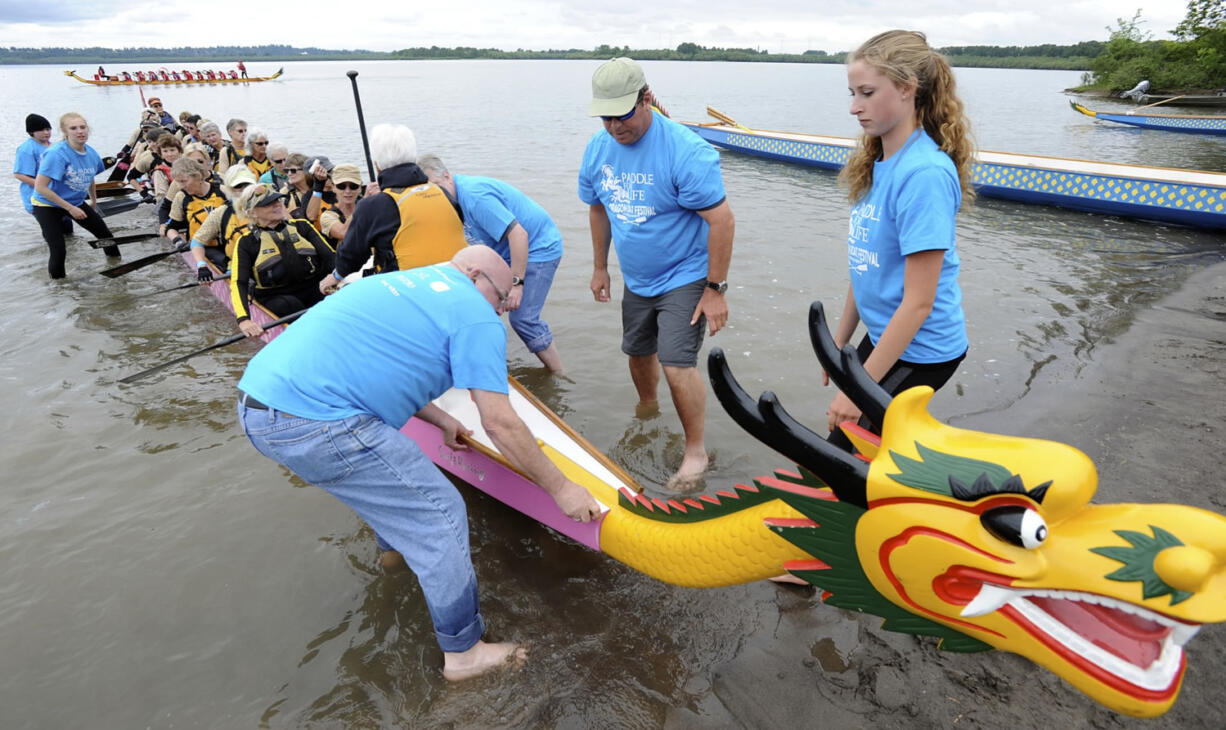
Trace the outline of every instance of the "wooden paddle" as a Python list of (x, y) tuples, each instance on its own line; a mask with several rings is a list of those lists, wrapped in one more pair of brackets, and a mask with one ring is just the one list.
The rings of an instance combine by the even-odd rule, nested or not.
[(1138, 107), (1128, 113), (1135, 113), (1138, 109), (1143, 109), (1178, 100), (1186, 97), (1188, 95), (1183, 94), (1146, 105)]
[(88, 242), (91, 247), (95, 249), (99, 249), (109, 246), (120, 245), (145, 241), (160, 238), (159, 234), (155, 233), (145, 233), (92, 240)]
[(710, 106), (707, 106), (706, 110), (708, 115), (727, 125), (736, 127), (742, 129), (748, 129), (729, 116)]
[[(247, 339), (246, 335), (240, 333), (221, 340), (199, 350), (164, 363), (149, 369), (120, 379), (119, 383), (129, 384), (200, 355), (229, 345)], [(263, 326), (265, 331), (274, 327), (288, 324), (294, 321), (308, 310), (304, 309), (273, 321)]]

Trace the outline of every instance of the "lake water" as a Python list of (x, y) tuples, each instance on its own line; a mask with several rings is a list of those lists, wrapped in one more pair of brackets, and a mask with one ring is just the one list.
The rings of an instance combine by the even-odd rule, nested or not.
[[(246, 343), (212, 353), (135, 386), (118, 386), (116, 379), (231, 334), (236, 328), (212, 298), (197, 290), (138, 300), (139, 295), (190, 281), (175, 258), (114, 281), (96, 275), (106, 261), (80, 239), (70, 243), (67, 281), (48, 282), (39, 228), (17, 203), (15, 183), (0, 202), (5, 241), (0, 298), (3, 449), (0, 469), (0, 698), (5, 728), (659, 726), (710, 697), (711, 670), (763, 631), (760, 605), (777, 589), (765, 585), (701, 591), (664, 586), (559, 537), (466, 487), (483, 609), (495, 638), (531, 639), (533, 662), (515, 676), (447, 687), (420, 593), (412, 576), (378, 571), (372, 535), (343, 506), (259, 456), (235, 427), (234, 384), (255, 347)], [(582, 147), (600, 124), (586, 116), (590, 61), (291, 63), (280, 81), (233, 88), (169, 87), (155, 91), (173, 114), (185, 108), (221, 123), (238, 116), (295, 150), (365, 167), (346, 69), (357, 68), (367, 123), (398, 122), (414, 128), (421, 150), (440, 153), (454, 172), (501, 177), (526, 191), (552, 214), (564, 234), (566, 252), (546, 311), (571, 379), (553, 381), (512, 337), (511, 371), (584, 435), (655, 490), (681, 459), (681, 432), (670, 404), (658, 419), (636, 420), (616, 306), (595, 304), (587, 287), (591, 264), (586, 208), (575, 195)], [(997, 201), (980, 201), (960, 217), (958, 232), (971, 351), (961, 370), (933, 402), (938, 418), (989, 421), (1043, 383), (1064, 381), (1093, 366), (1098, 348), (1130, 329), (1136, 312), (1180, 285), (1190, 272), (1225, 259), (1222, 235)], [(772, 388), (800, 419), (817, 424), (829, 398), (804, 333), (809, 302), (820, 297), (836, 313), (846, 288), (846, 200), (831, 174), (725, 154), (722, 171), (737, 221), (728, 328), (706, 344), (723, 346), (740, 381), (752, 392)], [(1226, 170), (1226, 140), (1110, 127), (1074, 113), (1061, 90), (1079, 81), (1079, 73), (965, 69), (956, 74), (983, 149), (1211, 170)], [(651, 85), (675, 119), (704, 120), (708, 103), (748, 126), (852, 136), (843, 69), (836, 65), (644, 63)], [(135, 126), (141, 104), (137, 88), (93, 89), (45, 67), (0, 67), (7, 103), (0, 108), (0, 152), (9, 168), (27, 113), (82, 112), (94, 128), (91, 146), (113, 155)], [(788, 464), (750, 440), (709, 400), (710, 486), (717, 489)], [(110, 220), (115, 235), (150, 229), (148, 208)], [(125, 246), (128, 259), (157, 249)]]

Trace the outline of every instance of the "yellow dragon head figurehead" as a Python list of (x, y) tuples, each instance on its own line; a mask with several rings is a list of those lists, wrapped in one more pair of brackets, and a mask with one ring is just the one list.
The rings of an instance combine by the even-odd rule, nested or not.
[(958, 429), (935, 421), (926, 409), (933, 390), (916, 387), (891, 399), (863, 370), (850, 347), (839, 353), (828, 333), (819, 304), (814, 303), (810, 328), (818, 355), (830, 376), (881, 429), (881, 436), (844, 426), (861, 455), (850, 455), (799, 425), (768, 392), (755, 404), (733, 380), (721, 353), (711, 353), (712, 381), (724, 407), (746, 429), (803, 466), (799, 475), (778, 474), (792, 486), (776, 489), (784, 501), (809, 518), (806, 525), (790, 519), (771, 528), (815, 558), (785, 567), (824, 590), (826, 602), (884, 616), (886, 629), (941, 637), (941, 648), (966, 651), (996, 648), (1014, 652), (1044, 666), (1109, 708), (1138, 717), (1163, 714), (1177, 698), (1186, 664), (1183, 648), (1204, 623), (1226, 621), (1226, 516), (1178, 504), (1090, 504), (1098, 483), (1095, 467), (1083, 453), (1065, 444)]

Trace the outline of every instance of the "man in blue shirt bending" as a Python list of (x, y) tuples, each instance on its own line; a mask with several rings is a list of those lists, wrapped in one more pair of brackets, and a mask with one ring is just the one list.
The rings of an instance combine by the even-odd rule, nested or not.
[(696, 483), (709, 464), (704, 444), (706, 385), (697, 370), (697, 355), (703, 339), (704, 320), (712, 336), (724, 326), (729, 314), (725, 299), (735, 223), (723, 186), (718, 154), (707, 142), (652, 108), (652, 99), (642, 69), (634, 60), (617, 57), (599, 67), (593, 76), (590, 115), (600, 117), (604, 126), (587, 144), (579, 175), (579, 197), (590, 206), (589, 218), (594, 251), (593, 295), (598, 303), (610, 301), (609, 244), (614, 243), (625, 286), (622, 300), (623, 352), (629, 356), (629, 370), (639, 398), (639, 414), (656, 410), (659, 373), (662, 368), (685, 433), (685, 450), (681, 466), (668, 483), (676, 489)]
[(561, 374), (562, 364), (550, 328), (540, 317), (563, 251), (561, 234), (549, 214), (537, 203), (512, 185), (493, 178), (451, 174), (437, 155), (424, 155), (417, 162), (430, 180), (446, 192), (459, 212), (467, 242), (492, 247), (511, 268), (512, 284), (508, 299), (509, 323), (526, 346), (552, 373)]
[(239, 383), (239, 419), (252, 445), (262, 454), (323, 489), (350, 507), (402, 556), (418, 578), (444, 658), (443, 676), (450, 681), (471, 678), (506, 663), (526, 660), (526, 649), (513, 643), (486, 643), (470, 551), (467, 518), (462, 496), (414, 442), (398, 430), (414, 415), (439, 428), (449, 449), (466, 450), (461, 437), (471, 433), (458, 420), (431, 402), (451, 387), (469, 389), (485, 431), (506, 459), (546, 491), (568, 517), (585, 522), (599, 517), (601, 508), (584, 488), (566, 478), (547, 457), (509, 402), (505, 352), (506, 332), (498, 316), (505, 307), (511, 274), (503, 260), (488, 246), (468, 246), (457, 253), (450, 262), (359, 279), (310, 309), (252, 359)]

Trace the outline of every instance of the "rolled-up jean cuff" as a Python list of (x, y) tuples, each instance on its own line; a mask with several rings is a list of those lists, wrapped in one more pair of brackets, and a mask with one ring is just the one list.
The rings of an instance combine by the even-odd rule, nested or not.
[(472, 622), (453, 635), (443, 633), (435, 629), (436, 639), (443, 652), (457, 653), (466, 651), (478, 643), (485, 632), (485, 625), (482, 617), (479, 612)]

